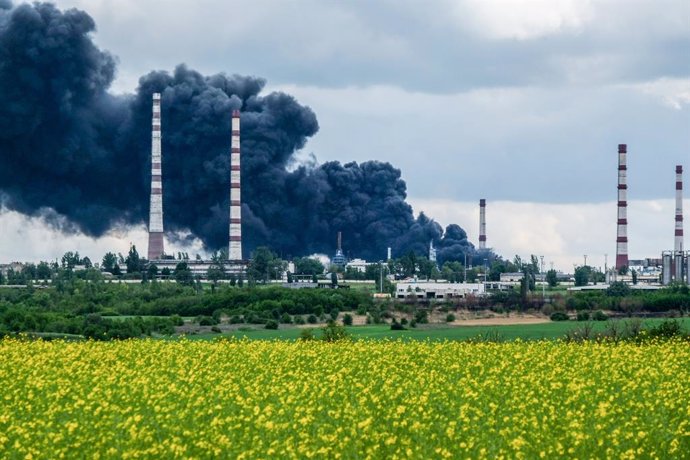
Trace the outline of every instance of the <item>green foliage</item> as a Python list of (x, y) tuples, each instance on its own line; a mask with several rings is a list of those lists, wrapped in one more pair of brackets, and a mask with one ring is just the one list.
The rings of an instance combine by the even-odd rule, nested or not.
[(266, 330), (267, 329), (271, 329), (275, 330), (278, 329), (279, 326), (277, 321), (273, 320), (268, 320), (265, 325)]
[(616, 297), (622, 297), (630, 295), (631, 289), (626, 283), (618, 281), (619, 282), (612, 282), (609, 286), (606, 291), (606, 295)]
[(307, 319), (307, 322), (310, 324), (316, 324), (318, 321), (318, 319), (316, 315), (312, 314), (310, 314)]
[(414, 318), (416, 323), (420, 324), (424, 324), (428, 323), (428, 314), (426, 310), (425, 310), (420, 309), (415, 312), (415, 314)]
[(351, 339), (347, 331), (344, 326), (339, 325), (334, 321), (329, 321), (326, 326), (322, 328), (322, 340), (326, 342), (337, 342)]
[(314, 329), (312, 328), (305, 328), (300, 331), (299, 340), (302, 341), (312, 341), (316, 339), (314, 333)]
[(303, 258), (296, 258), (293, 262), (295, 266), (295, 274), (300, 275), (309, 275), (313, 276), (322, 275), (324, 272), (325, 268), (321, 262), (317, 259), (305, 257)]
[(671, 320), (666, 320), (659, 324), (650, 328), (647, 332), (647, 336), (650, 338), (656, 338), (669, 339), (677, 337), (682, 337), (686, 335), (681, 323), (674, 319), (669, 319)]
[(590, 319), (590, 313), (587, 311), (581, 311), (577, 313), (577, 321), (589, 321)]
[(344, 315), (342, 321), (345, 326), (352, 326), (353, 322), (353, 316), (350, 314), (348, 313)]
[(556, 287), (558, 284), (557, 272), (553, 269), (550, 270), (546, 272), (546, 282), (548, 283), (549, 287)]
[(566, 313), (558, 311), (551, 314), (550, 319), (553, 321), (569, 321), (569, 317)]
[(247, 271), (247, 275), (250, 280), (259, 281), (266, 283), (270, 280), (279, 279), (285, 269), (287, 264), (279, 258), (268, 247), (258, 247), (253, 253)]
[(603, 311), (599, 310), (593, 314), (592, 319), (595, 321), (604, 321), (608, 320), (608, 317)]
[(182, 261), (177, 264), (174, 273), (174, 278), (177, 283), (184, 286), (194, 286), (194, 279), (191, 270), (186, 262)]
[(586, 286), (589, 282), (589, 278), (591, 270), (590, 266), (580, 266), (575, 269), (574, 278), (575, 276), (575, 286)]
[(449, 313), (448, 314), (446, 317), (446, 322), (452, 322), (456, 320), (455, 314)]

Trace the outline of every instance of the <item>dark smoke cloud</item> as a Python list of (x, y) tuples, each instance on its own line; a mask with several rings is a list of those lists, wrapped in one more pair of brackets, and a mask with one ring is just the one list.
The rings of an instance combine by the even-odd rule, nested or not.
[[(229, 185), (230, 114), (234, 108), (242, 111), (243, 232), (246, 252), (265, 244), (287, 256), (334, 251), (336, 231), (343, 231), (345, 249), (350, 255), (381, 260), (390, 245), (396, 254), (412, 251), (426, 255), (430, 240), (436, 245), (440, 260), (461, 259), (465, 252), (475, 253), (463, 229), (451, 224), (444, 232), (440, 225), (422, 214), (415, 218), (406, 198), (406, 187), (399, 170), (389, 164), (374, 161), (342, 164), (302, 165), (291, 171), (294, 155), (319, 128), (315, 114), (288, 95), (278, 92), (261, 95), (265, 82), (261, 78), (220, 74), (206, 77), (182, 65), (171, 73), (156, 71), (142, 77), (135, 95), (113, 96), (107, 92), (116, 72), (115, 58), (94, 45), (91, 35), (96, 26), (88, 14), (77, 10), (61, 11), (49, 4), (20, 5), (13, 9), (7, 0), (0, 0), (0, 185), (5, 207), (30, 215), (65, 216), (69, 225), (96, 237), (117, 225), (140, 224), (147, 221), (150, 165), (151, 93), (162, 92), (162, 119), (165, 225), (168, 230), (189, 230), (213, 250), (227, 244)], [(65, 228), (65, 218), (54, 217), (53, 224)]]

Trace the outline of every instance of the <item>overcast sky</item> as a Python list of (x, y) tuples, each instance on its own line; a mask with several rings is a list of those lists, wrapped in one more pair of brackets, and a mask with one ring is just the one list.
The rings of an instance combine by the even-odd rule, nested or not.
[[(412, 204), (444, 224), (459, 222), (476, 241), (478, 198), (488, 198), (488, 242), (500, 255), (539, 253), (565, 270), (582, 260), (582, 254), (612, 260), (615, 252), (616, 148), (619, 143), (628, 143), (631, 257), (655, 256), (672, 246), (674, 167), (690, 159), (690, 0), (568, 0), (296, 1), (58, 0), (59, 7), (85, 9), (97, 22), (96, 42), (119, 58), (118, 77), (112, 91), (131, 92), (140, 76), (154, 69), (171, 70), (180, 62), (206, 73), (225, 72), (260, 76), (268, 80), (268, 90), (284, 90), (315, 111), (321, 128), (301, 154), (314, 154), (318, 160), (360, 161), (372, 159), (389, 161), (402, 170)], [(4, 214), (0, 224), (8, 232), (22, 217)], [(108, 242), (143, 239), (137, 232)]]

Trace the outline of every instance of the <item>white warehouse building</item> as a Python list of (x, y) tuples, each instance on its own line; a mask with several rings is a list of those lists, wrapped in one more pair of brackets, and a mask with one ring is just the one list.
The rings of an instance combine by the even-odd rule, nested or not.
[(414, 296), (419, 299), (439, 299), (462, 298), (468, 295), (484, 295), (485, 291), (485, 286), (481, 283), (447, 283), (425, 282), (407, 282), (403, 283), (398, 283), (396, 287), (396, 298), (401, 299), (409, 298), (410, 296)]

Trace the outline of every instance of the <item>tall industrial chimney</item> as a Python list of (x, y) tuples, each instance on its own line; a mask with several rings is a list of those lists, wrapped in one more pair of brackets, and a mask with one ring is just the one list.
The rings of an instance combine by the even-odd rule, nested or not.
[(164, 253), (163, 224), (162, 179), (161, 123), (160, 93), (154, 93), (152, 97), (152, 150), (150, 207), (149, 228), (148, 255), (148, 260), (155, 260), (160, 259)]
[(676, 165), (676, 194), (675, 217), (675, 231), (674, 250), (677, 252), (683, 252), (683, 182), (682, 175), (683, 169), (681, 165)]
[(617, 238), (616, 269), (619, 270), (623, 267), (627, 267), (629, 263), (628, 258), (627, 218), (627, 144), (618, 144), (618, 201)]
[(480, 199), (480, 219), (479, 240), (479, 244), (478, 248), (481, 250), (486, 248), (486, 217), (485, 213), (486, 205), (486, 199)]
[(231, 167), (230, 188), (230, 213), (229, 236), (229, 250), (228, 254), (230, 260), (242, 260), (241, 212), (241, 193), (240, 189), (241, 185), (240, 162), (240, 114), (239, 110), (233, 110), (231, 127), (232, 131), (231, 136), (231, 159), (230, 163)]
[(683, 187), (682, 170), (682, 165), (676, 165), (676, 182), (675, 186), (676, 190), (675, 219), (674, 246), (674, 278), (679, 282), (683, 282), (684, 266), (685, 256), (683, 252), (683, 200), (682, 191)]

